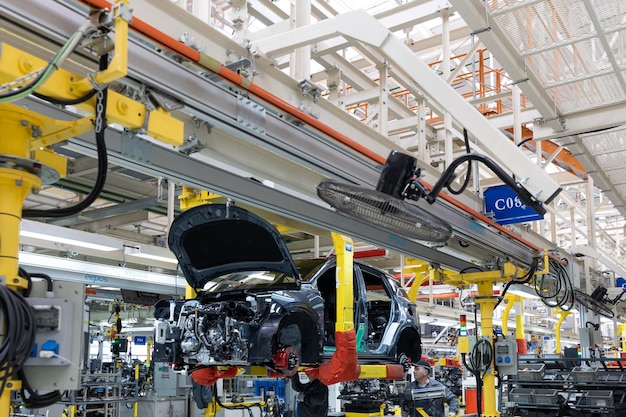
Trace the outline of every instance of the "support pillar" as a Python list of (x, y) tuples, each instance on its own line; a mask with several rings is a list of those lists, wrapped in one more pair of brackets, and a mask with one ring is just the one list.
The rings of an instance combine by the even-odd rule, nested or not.
[[(478, 293), (476, 300), (480, 307), (481, 327), (481, 334), (483, 338), (489, 338), (492, 349), (494, 344), (493, 329), (493, 314), (497, 301), (493, 294), (493, 282), (489, 281), (481, 281), (477, 283)], [(497, 409), (496, 400), (496, 393), (494, 369), (494, 359), (492, 354), (491, 363), (489, 369), (485, 374), (482, 381), (482, 387), (483, 403), (481, 416), (486, 417), (498, 417), (500, 414)]]
[[(0, 169), (0, 285), (5, 285), (15, 290), (27, 289), (27, 283), (25, 279), (20, 278), (18, 273), (19, 237), (23, 203), (27, 195), (41, 187), (41, 181), (38, 175), (41, 169), (41, 165), (29, 160), (30, 152), (30, 143), (33, 126), (39, 126), (36, 118), (26, 111), (22, 112), (16, 107), (16, 111), (0, 109), (0, 124), (3, 130), (3, 135), (0, 139), (0, 160), (6, 165)], [(9, 378), (5, 388), (0, 395), (0, 417), (5, 417), (9, 415), (11, 391), (21, 389), (21, 382)]]

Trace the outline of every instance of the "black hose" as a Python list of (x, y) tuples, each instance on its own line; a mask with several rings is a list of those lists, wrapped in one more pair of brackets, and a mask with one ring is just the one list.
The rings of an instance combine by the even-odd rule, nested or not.
[(454, 170), (463, 163), (472, 160), (480, 162), (486, 165), (492, 172), (515, 192), (523, 203), (532, 209), (540, 215), (546, 214), (546, 210), (538, 200), (526, 189), (517, 183), (517, 181), (507, 173), (494, 161), (485, 155), (474, 153), (469, 153), (461, 156), (456, 159), (450, 164), (429, 192), (424, 195), (425, 200), (431, 204), (435, 202), (443, 187), (447, 187), (454, 178)]
[(51, 103), (54, 104), (66, 106), (69, 105), (74, 105), (82, 103), (88, 100), (97, 94), (98, 90), (94, 89), (89, 92), (81, 97), (74, 99), (67, 99), (69, 100), (60, 99), (45, 95), (41, 94), (42, 93), (33, 92), (32, 95), (38, 98)]
[(0, 327), (4, 332), (0, 345), (0, 392), (4, 392), (5, 387), (9, 379), (20, 373), (24, 364), (29, 357), (35, 342), (35, 322), (32, 309), (22, 294), (4, 285), (0, 285), (0, 307), (2, 322)]
[[(98, 162), (98, 170), (97, 179), (91, 192), (80, 202), (73, 206), (59, 209), (43, 210), (24, 210), (22, 214), (24, 218), (34, 218), (39, 217), (58, 218), (72, 216), (77, 214), (88, 208), (92, 203), (96, 201), (104, 187), (106, 180), (108, 165), (107, 153), (105, 139), (107, 94), (108, 86), (97, 92), (96, 109), (95, 132)], [(105, 70), (108, 66), (108, 54), (100, 56), (100, 70)]]
[(497, 303), (495, 304), (494, 309), (498, 307), (504, 298), (507, 292), (511, 285), (516, 284), (524, 284), (530, 282), (534, 276), (538, 268), (540, 258), (534, 257), (532, 262), (527, 273), (519, 279), (508, 281), (505, 285), (503, 289), (499, 299)]
[[(482, 415), (482, 380), (485, 374), (490, 368), (493, 357), (493, 349), (490, 340), (484, 338), (477, 341), (473, 348), (469, 358), (469, 364), (467, 360), (466, 354), (462, 354), (462, 359), (464, 366), (476, 377), (477, 395), (477, 411), (478, 415)], [(487, 351), (483, 351), (483, 346), (487, 347)]]
[[(566, 268), (560, 263), (553, 259), (549, 259), (549, 273), (535, 277), (535, 292), (545, 305), (553, 308), (558, 307), (564, 311), (568, 311), (572, 309), (574, 305), (574, 288)], [(553, 284), (553, 289), (546, 288), (548, 284)], [(545, 293), (551, 291), (547, 294)]]
[[(446, 185), (447, 190), (452, 194), (457, 195), (462, 194), (467, 187), (471, 178), (472, 162), (471, 158), (467, 162), (467, 169), (463, 183), (460, 188), (456, 190), (451, 187), (451, 182)], [(465, 127), (463, 130), (464, 141), (467, 155), (471, 151), (469, 143), (468, 132)]]

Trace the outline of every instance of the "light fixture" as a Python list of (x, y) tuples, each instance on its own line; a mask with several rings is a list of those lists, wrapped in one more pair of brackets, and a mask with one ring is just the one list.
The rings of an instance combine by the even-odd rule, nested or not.
[(23, 219), (21, 223), (20, 237), (41, 240), (55, 244), (61, 244), (72, 247), (75, 250), (83, 248), (109, 252), (122, 249), (122, 242), (114, 238), (105, 235), (97, 234), (69, 228)]
[(146, 259), (177, 265), (178, 261), (171, 251), (166, 248), (155, 246), (146, 245), (134, 246), (124, 245), (124, 252), (126, 256), (136, 257)]

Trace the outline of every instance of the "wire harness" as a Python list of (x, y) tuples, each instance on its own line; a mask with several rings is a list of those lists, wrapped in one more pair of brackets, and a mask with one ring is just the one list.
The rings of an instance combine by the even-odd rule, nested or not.
[(16, 291), (3, 285), (0, 285), (0, 307), (2, 320), (0, 328), (4, 329), (4, 337), (1, 338), (0, 351), (0, 392), (4, 391), (8, 381), (21, 372), (24, 365), (30, 354), (35, 341), (35, 325), (33, 311), (23, 295)]

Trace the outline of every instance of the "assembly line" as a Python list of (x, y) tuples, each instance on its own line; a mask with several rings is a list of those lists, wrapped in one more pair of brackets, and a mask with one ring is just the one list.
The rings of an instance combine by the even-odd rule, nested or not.
[[(513, 102), (513, 134), (450, 85), (470, 58), (458, 58), (456, 71), (447, 58), (436, 72), (396, 33), (434, 19), (442, 24), (443, 55), (450, 56), (450, 18), (460, 10), (472, 25), (480, 27), (474, 4), (436, 5), (428, 1), (401, 2), (378, 15), (359, 9), (319, 18), (334, 7), (305, 0), (291, 2), (292, 24), (275, 1), (186, 2), (131, 0), (5, 0), (0, 6), (0, 271), (0, 417), (253, 416), (289, 417), (344, 416), (619, 416), (626, 415), (624, 307), (623, 265), (604, 247), (609, 240), (620, 255), (620, 197), (611, 189), (595, 208), (592, 176), (584, 184), (586, 211), (593, 222), (610, 201), (619, 220), (606, 232), (576, 222), (577, 208), (569, 208), (571, 235), (557, 234), (558, 208), (572, 199), (570, 170), (551, 171), (550, 162), (561, 161), (562, 144), (548, 157), (524, 151), (519, 135), (533, 124), (543, 136), (549, 126), (556, 138), (567, 134), (566, 118), (531, 118), (522, 129), (519, 95)], [(524, 92), (545, 116), (553, 113), (532, 78), (511, 72), (513, 97), (520, 93), (517, 84), (532, 84)], [(340, 64), (349, 51), (356, 50), (377, 67), (377, 77)], [(488, 27), (472, 31), (468, 57), (479, 51), (473, 39), (485, 32), (488, 48), (503, 49)], [(329, 63), (325, 88), (311, 72), (311, 61)], [(228, 13), (232, 36), (225, 35), (215, 14), (223, 6)], [(342, 95), (337, 90), (347, 82), (372, 88)], [(513, 211), (513, 218), (500, 219), (496, 211)], [(376, 110), (372, 108), (372, 89), (379, 95)], [(494, 6), (493, 19), (507, 12)], [(357, 106), (338, 105), (342, 97)], [(255, 23), (267, 26), (253, 33)]]

